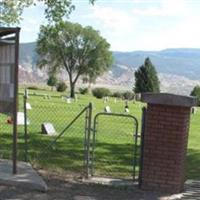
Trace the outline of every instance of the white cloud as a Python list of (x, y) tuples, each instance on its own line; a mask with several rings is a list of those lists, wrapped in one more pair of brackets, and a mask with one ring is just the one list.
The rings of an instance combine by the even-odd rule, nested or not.
[(137, 45), (138, 49), (146, 50), (159, 50), (167, 48), (199, 48), (200, 46), (200, 42), (199, 38), (200, 32), (200, 28), (198, 25), (200, 20), (200, 16), (189, 16), (191, 17), (186, 17), (179, 23), (175, 26), (173, 27), (169, 27), (165, 29), (156, 30), (154, 29), (150, 30), (147, 32), (142, 32), (138, 41), (135, 41), (135, 45), (136, 47)]
[(133, 14), (139, 16), (182, 16), (186, 15), (188, 12), (188, 7), (187, 5), (189, 2), (185, 0), (163, 0), (159, 1), (153, 1), (154, 3), (156, 2), (159, 4), (152, 6), (152, 1), (146, 2), (147, 3), (147, 7), (145, 9), (139, 8), (134, 8), (133, 10)]
[(134, 18), (127, 13), (123, 11), (114, 9), (111, 7), (107, 7), (95, 6), (91, 8), (93, 13), (93, 16), (103, 25), (105, 29), (107, 29), (113, 33), (117, 33), (120, 34), (125, 32), (132, 31), (137, 23), (137, 19), (135, 18)]

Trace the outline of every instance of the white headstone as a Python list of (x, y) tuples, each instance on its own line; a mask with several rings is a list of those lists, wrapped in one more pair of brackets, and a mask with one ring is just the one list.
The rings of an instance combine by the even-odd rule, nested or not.
[(117, 103), (117, 99), (115, 97), (114, 102), (115, 103)]
[(129, 113), (129, 109), (127, 108), (125, 108), (125, 112), (128, 113)]
[(30, 104), (30, 103), (27, 102), (26, 104), (26, 108), (27, 110), (31, 110), (32, 108)]
[(52, 136), (52, 135), (56, 135), (56, 132), (54, 127), (53, 124), (49, 123), (50, 122), (46, 122), (41, 125), (42, 133), (42, 134), (46, 134)]
[(111, 113), (111, 110), (109, 106), (106, 106), (104, 109), (105, 112), (107, 113)]
[(67, 98), (67, 103), (70, 104), (71, 102), (71, 98)]
[[(24, 125), (24, 117), (25, 117), (23, 112), (18, 112), (17, 115), (17, 125)], [(30, 122), (27, 118), (27, 126), (28, 124), (29, 126)]]

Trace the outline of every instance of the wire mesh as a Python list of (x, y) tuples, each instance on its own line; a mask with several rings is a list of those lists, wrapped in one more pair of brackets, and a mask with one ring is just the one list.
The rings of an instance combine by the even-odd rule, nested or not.
[[(0, 117), (0, 159), (7, 159), (11, 160), (12, 159), (13, 141), (13, 119), (11, 115), (7, 114), (2, 114), (1, 112)], [(24, 158), (24, 140), (23, 136), (24, 134), (24, 126), (23, 124), (19, 124), (17, 128), (18, 138), (18, 152), (17, 150), (18, 156), (18, 160), (23, 160)], [(18, 113), (23, 112), (23, 95), (19, 95), (18, 99), (19, 97), (18, 103), (19, 101), (18, 108)]]
[[(88, 112), (87, 113), (88, 106), (81, 105), (73, 100), (64, 98), (60, 96), (55, 97), (31, 95), (27, 100), (26, 105), (28, 102), (31, 106), (31, 109), (27, 109), (27, 130), (28, 140), (27, 144), (28, 160), (37, 168), (42, 168), (47, 170), (60, 172), (65, 171), (63, 172), (76, 175), (84, 174), (86, 170), (84, 165), (85, 155), (85, 145), (86, 123)], [(41, 126), (48, 123), (52, 125), (55, 131), (55, 134), (45, 134), (44, 128), (43, 130)], [(50, 132), (53, 133), (52, 128)]]
[(139, 172), (139, 160), (137, 139), (137, 131), (138, 127), (137, 120), (128, 115), (118, 114), (103, 114), (103, 113), (96, 116), (96, 120), (94, 122), (95, 126), (94, 127), (94, 132), (92, 144), (91, 163), (92, 175), (96, 176), (127, 179), (135, 179)]

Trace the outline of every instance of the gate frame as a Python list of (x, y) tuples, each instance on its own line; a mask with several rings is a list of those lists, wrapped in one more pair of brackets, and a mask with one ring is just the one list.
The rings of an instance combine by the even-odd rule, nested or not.
[[(134, 132), (133, 133), (132, 138), (133, 136), (133, 143), (134, 147), (133, 154), (133, 174), (132, 172), (133, 181), (139, 181), (140, 179), (140, 157), (138, 162), (139, 166), (139, 169), (138, 178), (136, 178), (136, 169), (138, 150), (138, 146), (137, 148), (138, 142), (138, 138), (142, 138), (141, 137), (138, 133), (138, 126), (139, 124), (137, 119), (135, 116), (128, 114), (115, 113), (111, 113), (99, 112), (101, 113), (97, 113), (94, 118), (94, 122), (92, 132), (93, 132), (92, 137), (92, 145), (91, 143), (92, 148), (91, 157), (90, 162), (91, 162), (89, 166), (90, 174), (92, 176), (94, 176), (94, 158), (95, 154), (94, 153), (96, 145), (96, 140), (97, 126), (98, 122), (97, 120), (99, 116), (110, 116), (119, 117), (132, 118), (135, 126), (136, 127)], [(90, 132), (88, 137), (90, 138)], [(88, 154), (89, 156), (90, 154), (90, 152)], [(90, 149), (89, 147), (89, 151), (91, 150)]]

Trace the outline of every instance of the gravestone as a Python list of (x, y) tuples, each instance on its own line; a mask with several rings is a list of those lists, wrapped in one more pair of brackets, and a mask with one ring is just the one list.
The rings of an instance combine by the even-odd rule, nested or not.
[(30, 104), (30, 103), (27, 102), (26, 104), (26, 108), (27, 110), (31, 110), (32, 108)]
[[(17, 115), (17, 125), (24, 125), (24, 121), (25, 119), (24, 118), (25, 116), (23, 112), (18, 112)], [(27, 126), (28, 124), (29, 126), (30, 122), (27, 118)]]
[(56, 135), (56, 132), (54, 127), (52, 123), (46, 122), (42, 124), (41, 127), (42, 134), (51, 135), (49, 136)]
[(114, 102), (115, 103), (117, 103), (117, 99), (115, 97)]
[(104, 112), (109, 113), (111, 113), (111, 110), (109, 106), (107, 106), (104, 108)]
[(125, 108), (125, 113), (129, 113), (129, 109), (127, 108)]
[(68, 98), (66, 99), (68, 104), (72, 103), (71, 102), (71, 98)]
[(197, 112), (197, 108), (196, 107), (192, 107), (191, 109), (191, 113), (194, 114), (198, 113)]

